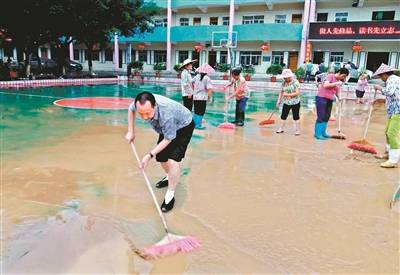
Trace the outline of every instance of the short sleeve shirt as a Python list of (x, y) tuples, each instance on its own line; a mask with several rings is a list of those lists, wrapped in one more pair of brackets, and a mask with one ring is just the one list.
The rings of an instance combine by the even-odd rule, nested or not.
[[(192, 122), (192, 115), (190, 111), (185, 107), (179, 103), (175, 101), (160, 95), (155, 95), (156, 103), (155, 110), (156, 108), (154, 118), (149, 121), (153, 129), (158, 133), (164, 135), (164, 138), (168, 140), (173, 140), (176, 136), (176, 132), (180, 129), (184, 128)], [(128, 108), (134, 112), (136, 111), (135, 104), (133, 101)]]
[[(338, 93), (340, 89), (339, 87), (325, 88), (323, 84), (323, 82), (318, 89), (317, 96), (319, 97), (323, 97), (328, 99), (333, 100), (334, 96), (334, 95)], [(325, 81), (327, 81), (330, 83), (334, 83), (338, 81), (333, 73), (327, 75)]]
[[(300, 89), (300, 85), (298, 81), (294, 79), (291, 79), (293, 80), (289, 83), (283, 82), (282, 87), (283, 92), (286, 93), (291, 94), (296, 93), (296, 89)], [(293, 97), (289, 99), (285, 98), (283, 98), (283, 103), (287, 105), (295, 105), (299, 103), (300, 103), (300, 95), (295, 96), (297, 97)]]
[(202, 80), (200, 80), (201, 76), (199, 73), (194, 79), (194, 88), (193, 99), (196, 100), (206, 100), (208, 99), (208, 95), (207, 90), (209, 89), (213, 89), (212, 83), (210, 78), (206, 75), (204, 76)]
[(193, 94), (192, 79), (190, 72), (188, 70), (184, 69), (181, 74), (181, 84), (182, 96), (186, 96), (191, 95)]

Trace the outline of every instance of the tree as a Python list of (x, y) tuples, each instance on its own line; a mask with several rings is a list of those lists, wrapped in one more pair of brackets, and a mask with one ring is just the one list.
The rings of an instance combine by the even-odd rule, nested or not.
[[(15, 0), (11, 1), (4, 1), (0, 10), (0, 28), (5, 35), (0, 37), (0, 45), (5, 43), (4, 38), (8, 37), (12, 39), (12, 46), (17, 47), (18, 51), (25, 53), (28, 58), (27, 66), (32, 55), (37, 55), (39, 46), (49, 43), (56, 49), (58, 58), (62, 61), (67, 57), (69, 44), (73, 41), (85, 44), (88, 50), (89, 71), (92, 73), (93, 50), (104, 47), (110, 40), (114, 32), (127, 36), (131, 36), (139, 32), (151, 31), (153, 26), (151, 17), (159, 13), (159, 8), (153, 3), (144, 4), (141, 0)], [(29, 65), (26, 70), (29, 74)]]
[(83, 43), (87, 47), (88, 53), (88, 59), (89, 71), (92, 75), (93, 69), (92, 61), (93, 59), (93, 51), (103, 48), (110, 41), (114, 31), (125, 36), (131, 36), (139, 32), (152, 31), (153, 26), (152, 17), (160, 12), (159, 8), (153, 3), (143, 4), (142, 0), (79, 0), (70, 0), (70, 13), (72, 17), (72, 24), (74, 25), (75, 33), (70, 35), (79, 43)]

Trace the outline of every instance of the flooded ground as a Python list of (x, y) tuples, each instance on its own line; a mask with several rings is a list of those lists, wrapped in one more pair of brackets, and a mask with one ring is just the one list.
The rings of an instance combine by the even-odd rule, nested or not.
[[(105, 86), (101, 92), (92, 87), (70, 90), (50, 89), (20, 91), (20, 96), (2, 94), (2, 182), (1, 186), (2, 244), (2, 272), (26, 274), (63, 273), (111, 274), (164, 273), (174, 274), (271, 273), (354, 273), (399, 274), (399, 214), (389, 208), (390, 199), (399, 182), (399, 169), (380, 169), (379, 161), (367, 154), (351, 152), (346, 147), (351, 141), (361, 139), (368, 106), (355, 106), (351, 100), (344, 104), (343, 130), (348, 140), (317, 141), (312, 138), (315, 115), (307, 108), (311, 95), (303, 98), (302, 135), (296, 138), (290, 119), (285, 134), (274, 134), (275, 126), (260, 128), (258, 123), (273, 106), (276, 95), (259, 93), (252, 97), (245, 127), (232, 132), (221, 132), (215, 126), (222, 122), (222, 96), (218, 96), (206, 117), (206, 130), (196, 131), (182, 166), (183, 176), (176, 192), (176, 202), (174, 210), (165, 216), (173, 233), (196, 235), (202, 240), (202, 247), (194, 252), (154, 261), (145, 261), (131, 252), (126, 237), (139, 247), (151, 245), (163, 237), (162, 225), (128, 145), (123, 137), (126, 131), (126, 112), (65, 109), (52, 105), (53, 97), (100, 95), (130, 96), (147, 87), (131, 87)], [(382, 151), (384, 142), (385, 113), (383, 105), (376, 105), (367, 139)], [(140, 155), (148, 153), (158, 137), (143, 123), (139, 123), (136, 144)], [(162, 169), (153, 161), (147, 170), (150, 179), (155, 183), (163, 176)], [(163, 87), (155, 87), (162, 93), (178, 99), (180, 95)], [(155, 189), (158, 199), (161, 203), (165, 190)], [(331, 132), (335, 132), (338, 122), (331, 122)]]

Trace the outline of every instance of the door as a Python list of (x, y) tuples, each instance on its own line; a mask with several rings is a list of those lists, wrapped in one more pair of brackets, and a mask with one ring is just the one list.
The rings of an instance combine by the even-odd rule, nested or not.
[(370, 70), (374, 72), (375, 72), (382, 63), (388, 64), (389, 60), (389, 52), (368, 52), (367, 58), (367, 62), (366, 69)]
[(211, 67), (215, 68), (216, 64), (216, 51), (210, 50), (212, 51), (209, 51), (208, 59), (208, 63)]
[(289, 52), (289, 61), (288, 68), (292, 70), (293, 72), (297, 69), (298, 57), (298, 52)]
[(314, 51), (313, 54), (313, 63), (316, 64), (321, 64), (319, 63), (324, 62), (324, 52), (320, 51)]

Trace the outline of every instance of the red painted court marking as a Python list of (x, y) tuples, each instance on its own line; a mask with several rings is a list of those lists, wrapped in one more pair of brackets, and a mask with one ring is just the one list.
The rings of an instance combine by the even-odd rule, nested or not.
[(54, 101), (54, 104), (61, 107), (73, 108), (82, 109), (93, 109), (114, 110), (119, 110), (128, 109), (129, 105), (135, 99), (131, 98), (109, 97), (81, 97), (79, 98), (66, 98)]

